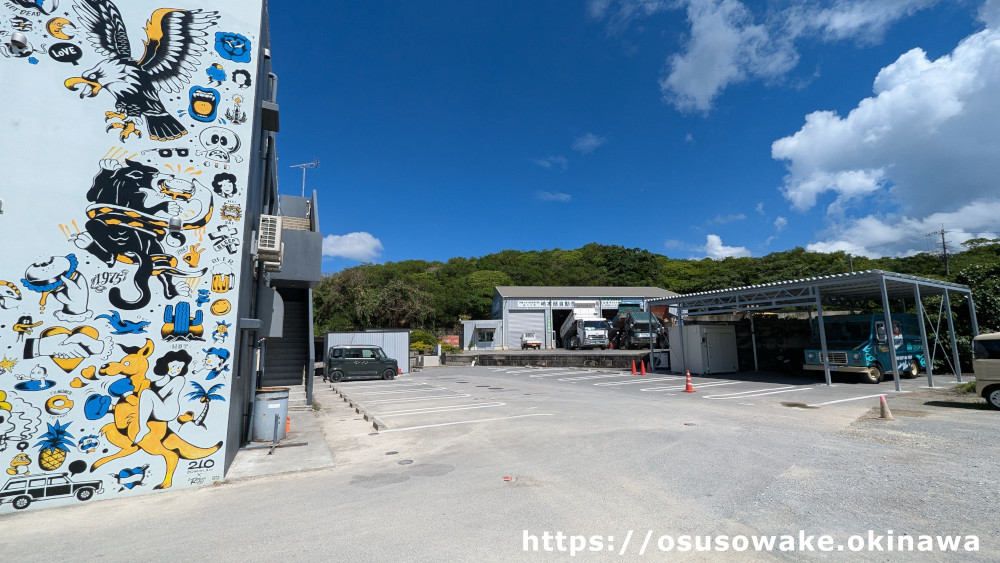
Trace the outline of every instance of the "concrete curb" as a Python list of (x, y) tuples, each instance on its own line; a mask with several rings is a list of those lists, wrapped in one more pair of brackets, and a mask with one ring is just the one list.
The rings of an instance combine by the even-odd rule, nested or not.
[(363, 408), (352, 400), (339, 389), (333, 385), (331, 385), (331, 389), (339, 395), (344, 401), (348, 403), (350, 407), (354, 409), (357, 414), (361, 414), (365, 420), (372, 423), (374, 430), (379, 431), (387, 429), (387, 427), (384, 423), (369, 413)]

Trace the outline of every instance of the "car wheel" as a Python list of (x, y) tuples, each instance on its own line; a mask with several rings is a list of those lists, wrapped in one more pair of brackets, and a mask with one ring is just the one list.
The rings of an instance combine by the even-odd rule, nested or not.
[(31, 497), (24, 495), (26, 496), (20, 496), (14, 499), (13, 503), (12, 503), (15, 509), (24, 509), (28, 507), (31, 502)]
[(337, 370), (330, 373), (329, 378), (331, 382), (336, 383), (343, 381), (344, 375), (342, 371)]
[(93, 497), (94, 491), (90, 488), (83, 488), (77, 491), (76, 496), (80, 501), (84, 501), (88, 500)]
[(877, 384), (881, 382), (883, 377), (883, 372), (881, 366), (877, 364), (868, 367), (867, 372), (862, 375), (862, 381), (871, 384)]
[(918, 377), (919, 371), (919, 363), (917, 359), (912, 359), (910, 363), (909, 369), (904, 373), (904, 377), (910, 379), (914, 379)]
[(390, 368), (385, 369), (382, 374), (382, 379), (385, 380), (393, 380), (397, 374), (396, 371)]
[(1000, 410), (1000, 386), (993, 386), (984, 390), (983, 395), (989, 405), (996, 409)]

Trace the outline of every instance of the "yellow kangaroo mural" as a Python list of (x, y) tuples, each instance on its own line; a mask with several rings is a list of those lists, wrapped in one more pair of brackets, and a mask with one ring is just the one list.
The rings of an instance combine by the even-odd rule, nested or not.
[[(149, 392), (150, 382), (146, 374), (154, 347), (153, 342), (147, 338), (143, 347), (121, 347), (127, 353), (120, 361), (107, 363), (100, 368), (99, 373), (106, 376), (123, 375), (129, 378), (134, 389), (132, 393), (121, 398), (113, 408), (114, 421), (103, 426), (100, 432), (114, 445), (120, 448), (118, 452), (100, 459), (91, 465), (91, 472), (110, 461), (126, 457), (141, 450), (151, 455), (163, 457), (166, 463), (165, 479), (154, 489), (165, 489), (171, 486), (174, 472), (180, 459), (192, 460), (204, 458), (217, 452), (222, 447), (222, 440), (210, 448), (203, 448), (192, 445), (169, 429), (167, 422), (155, 420), (140, 420), (138, 415), (140, 395), (145, 392)], [(135, 438), (139, 432), (141, 424), (148, 424), (149, 432), (136, 443)]]

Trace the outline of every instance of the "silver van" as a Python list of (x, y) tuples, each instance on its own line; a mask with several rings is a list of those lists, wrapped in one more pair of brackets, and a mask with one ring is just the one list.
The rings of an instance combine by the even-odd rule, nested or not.
[(339, 382), (349, 378), (366, 377), (372, 377), (390, 380), (395, 378), (399, 370), (397, 360), (388, 357), (380, 346), (374, 345), (337, 345), (329, 348), (327, 358), (327, 376), (323, 379), (335, 382)]
[(991, 333), (977, 336), (973, 339), (973, 367), (976, 379), (976, 393), (984, 398), (993, 408), (1000, 409), (1000, 333)]

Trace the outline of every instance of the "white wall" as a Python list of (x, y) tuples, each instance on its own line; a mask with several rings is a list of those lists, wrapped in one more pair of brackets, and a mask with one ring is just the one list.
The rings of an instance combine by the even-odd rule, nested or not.
[[(76, 497), (53, 495), (64, 478), (102, 490), (93, 498), (104, 499), (211, 483), (222, 478), (226, 443), (234, 336), (238, 328), (237, 296), (244, 281), (237, 276), (248, 249), (242, 248), (256, 90), (234, 80), (246, 75), (255, 85), (262, 2), (177, 0), (165, 11), (161, 2), (88, 2), (103, 9), (88, 12), (85, 1), (47, 0), (26, 9), (11, 1), (0, 5), (0, 73), (6, 86), (0, 120), (1, 197), (6, 202), (0, 220), (0, 363), (0, 468), (0, 493), (21, 487), (26, 478), (38, 495), (30, 508), (80, 502)], [(113, 62), (114, 58), (143, 59), (148, 28), (159, 53), (189, 53), (180, 60), (147, 55), (138, 71)], [(119, 17), (128, 35), (128, 45), (98, 38), (97, 31)], [(18, 30), (29, 39), (29, 50), (11, 49), (8, 38)], [(48, 434), (61, 434), (49, 447), (36, 445)], [(223, 179), (235, 180), (235, 191), (222, 189)], [(179, 219), (180, 230), (168, 230), (171, 216)], [(135, 85), (142, 72), (150, 89)], [(0, 513), (14, 510), (5, 498)], [(114, 53), (94, 45), (114, 44)], [(128, 106), (129, 116), (113, 115)]]

